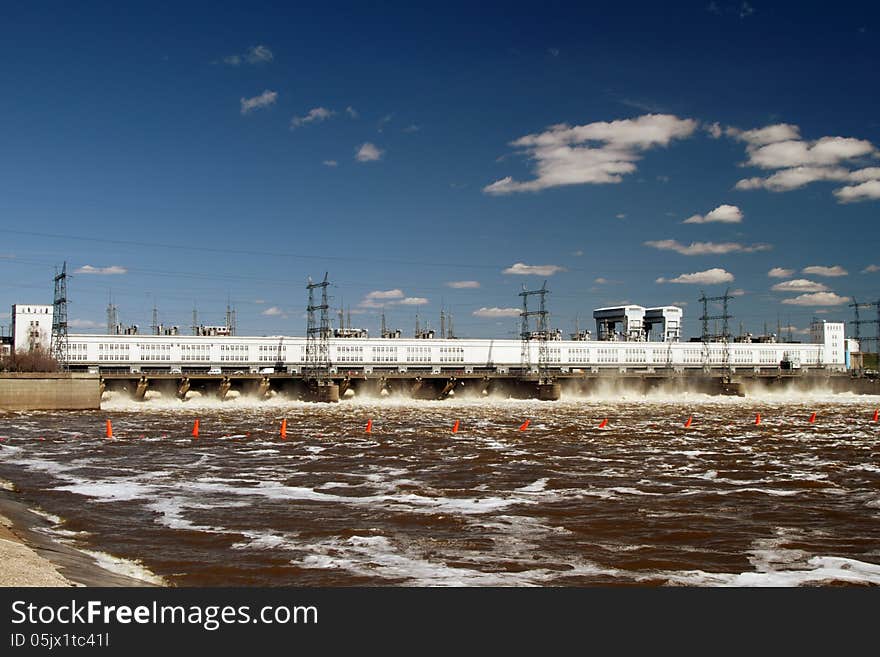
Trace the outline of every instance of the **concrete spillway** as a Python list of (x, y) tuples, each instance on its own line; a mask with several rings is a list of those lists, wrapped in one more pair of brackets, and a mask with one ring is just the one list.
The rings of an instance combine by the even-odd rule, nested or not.
[(101, 380), (103, 389), (128, 394), (134, 399), (143, 401), (148, 391), (160, 391), (164, 396), (184, 398), (191, 392), (224, 400), (233, 391), (239, 394), (260, 398), (281, 394), (293, 399), (323, 402), (336, 402), (348, 396), (378, 396), (390, 394), (424, 400), (442, 400), (452, 395), (477, 398), (491, 394), (515, 398), (554, 401), (567, 393), (585, 395), (611, 384), (632, 392), (647, 392), (662, 387), (707, 394), (740, 395), (749, 387), (756, 384), (777, 388), (823, 386), (830, 390), (878, 394), (880, 389), (876, 382), (852, 378), (846, 374), (800, 371), (743, 375), (728, 379), (719, 373), (688, 372), (613, 374), (568, 374), (540, 380), (536, 375), (499, 374), (419, 375), (400, 373), (333, 375), (317, 380), (291, 374), (195, 374), (183, 375), (161, 374), (104, 374)]

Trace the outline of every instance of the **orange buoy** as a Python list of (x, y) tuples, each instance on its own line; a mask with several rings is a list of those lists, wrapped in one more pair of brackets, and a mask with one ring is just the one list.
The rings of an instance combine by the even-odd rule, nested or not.
[(529, 427), (530, 423), (530, 419), (528, 419), (520, 425), (519, 430), (520, 431), (524, 431)]
[(365, 433), (370, 434), (371, 434), (372, 430), (372, 426), (373, 422), (372, 419), (369, 419), (367, 424), (366, 426)]
[(192, 430), (192, 435), (195, 439), (199, 437), (199, 419), (196, 419)]
[(809, 420), (810, 423), (815, 423), (817, 414), (815, 413), (817, 412), (813, 412), (810, 417)]
[(873, 416), (872, 421), (876, 423), (880, 418), (880, 409), (875, 409)]
[(282, 440), (286, 439), (287, 435), (287, 421), (285, 417), (282, 421), (280, 431), (280, 435)]
[(757, 413), (755, 420), (755, 425), (760, 425), (761, 423), (761, 417), (760, 413)]
[(692, 422), (692, 416), (689, 416), (683, 427), (688, 428), (691, 426)]
[(608, 422), (607, 418), (604, 418), (598, 426), (598, 428), (603, 429), (601, 428), (606, 428)]
[(454, 424), (452, 429), (452, 433), (457, 433), (459, 429), (460, 423), (459, 419), (458, 421), (457, 419)]
[(113, 438), (113, 436), (112, 425), (111, 420), (107, 419), (106, 422), (106, 438), (111, 439), (109, 438)]

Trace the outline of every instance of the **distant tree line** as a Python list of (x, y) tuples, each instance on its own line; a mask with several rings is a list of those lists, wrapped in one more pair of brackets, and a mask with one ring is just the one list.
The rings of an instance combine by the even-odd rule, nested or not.
[(61, 370), (56, 359), (45, 349), (37, 347), (31, 350), (18, 350), (4, 356), (0, 356), (0, 372), (57, 372)]

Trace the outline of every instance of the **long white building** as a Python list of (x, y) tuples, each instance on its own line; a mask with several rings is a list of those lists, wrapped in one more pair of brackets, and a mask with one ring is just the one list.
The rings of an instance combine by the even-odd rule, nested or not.
[[(648, 372), (663, 369), (681, 371), (723, 367), (726, 359), (733, 371), (744, 373), (783, 368), (843, 371), (848, 364), (843, 322), (816, 321), (811, 328), (810, 343), (753, 342), (680, 342), (673, 338), (659, 341), (637, 340), (548, 340), (546, 360), (550, 373), (596, 373), (601, 371)], [(243, 336), (123, 335), (73, 334), (69, 335), (69, 363), (72, 370), (144, 373), (301, 373), (306, 359), (306, 338), (286, 336), (250, 337)], [(329, 360), (334, 373), (423, 372), (509, 373), (526, 367), (536, 372), (541, 358), (539, 340), (529, 341), (528, 361), (524, 357), (521, 340), (506, 339), (433, 339), (348, 337), (329, 339)], [(19, 305), (14, 306), (15, 348), (20, 350), (38, 342), (48, 349), (51, 333), (51, 306)], [(669, 330), (661, 330), (660, 336), (670, 336)], [(604, 317), (609, 309), (601, 309)]]

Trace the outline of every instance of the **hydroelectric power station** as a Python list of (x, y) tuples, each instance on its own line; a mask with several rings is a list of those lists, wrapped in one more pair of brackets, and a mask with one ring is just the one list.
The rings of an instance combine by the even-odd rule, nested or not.
[[(194, 393), (224, 398), (232, 392), (268, 397), (280, 393), (296, 398), (332, 402), (350, 394), (402, 394), (421, 399), (441, 399), (451, 395), (483, 395), (496, 392), (516, 397), (556, 400), (564, 388), (582, 393), (611, 380), (643, 389), (669, 383), (701, 391), (724, 394), (742, 394), (743, 385), (751, 380), (778, 381), (845, 379), (854, 342), (846, 339), (844, 322), (813, 321), (808, 343), (780, 342), (777, 336), (731, 336), (729, 329), (728, 296), (703, 297), (702, 336), (682, 342), (683, 310), (678, 306), (645, 307), (632, 304), (593, 310), (596, 332), (578, 330), (565, 339), (560, 329), (551, 329), (545, 298), (549, 289), (523, 290), (520, 339), (460, 339), (443, 325), (439, 338), (433, 330), (419, 329), (409, 338), (383, 327), (378, 338), (341, 320), (336, 328), (330, 326), (326, 275), (319, 284), (309, 280), (306, 336), (237, 336), (233, 312), (227, 311), (226, 326), (192, 326), (192, 335), (182, 335), (177, 327), (163, 327), (155, 317), (150, 334), (118, 323), (113, 305), (108, 308), (108, 328), (105, 334), (67, 334), (65, 288), (52, 305), (14, 304), (12, 349), (50, 348), (64, 370), (98, 373), (102, 390), (122, 392), (143, 400), (151, 390), (183, 399)], [(722, 300), (723, 314), (709, 316), (708, 301)], [(710, 335), (708, 320), (723, 319), (723, 330)]]

